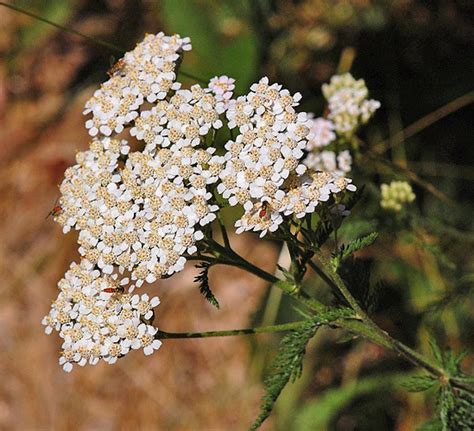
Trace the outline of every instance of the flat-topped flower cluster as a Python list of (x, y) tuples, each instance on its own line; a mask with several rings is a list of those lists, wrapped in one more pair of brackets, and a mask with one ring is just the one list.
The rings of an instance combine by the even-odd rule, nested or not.
[[(329, 170), (324, 162), (311, 162), (312, 158), (327, 159), (321, 149), (333, 142), (340, 133), (348, 134), (347, 121), (354, 123), (354, 129), (376, 110), (375, 103), (365, 103), (359, 81), (334, 81), (325, 91), (331, 109), (327, 120), (297, 111), (301, 97), (264, 78), (251, 86), (249, 94), (233, 99), (234, 80), (226, 76), (214, 77), (206, 86), (196, 85), (184, 89), (177, 79), (177, 72), (184, 52), (191, 49), (189, 38), (150, 34), (110, 70), (110, 77), (87, 102), (84, 113), (89, 116), (86, 126), (92, 138), (89, 149), (77, 154), (75, 165), (67, 169), (61, 186), (60, 209), (54, 217), (66, 233), (72, 229), (79, 231), (78, 242), (81, 261), (71, 267), (59, 284), (59, 294), (44, 322), (48, 333), (56, 329), (64, 341), (60, 361), (67, 372), (74, 364), (97, 363), (101, 358), (110, 364), (133, 349), (142, 348), (148, 355), (161, 344), (153, 338), (157, 330), (151, 325), (152, 309), (160, 301), (130, 294), (135, 288), (181, 271), (188, 257), (198, 251), (199, 243), (206, 235), (205, 226), (212, 222), (225, 201), (229, 206), (242, 205), (244, 213), (236, 222), (237, 232), (252, 230), (263, 236), (278, 229), (285, 220), (302, 217), (315, 211), (317, 205), (346, 190), (354, 191), (355, 187), (345, 175), (350, 169), (350, 155), (348, 151), (340, 153)], [(222, 127), (233, 137), (219, 150), (215, 145), (215, 136)], [(350, 121), (337, 104), (346, 99), (350, 105)], [(141, 150), (131, 151), (131, 141), (138, 141)]]

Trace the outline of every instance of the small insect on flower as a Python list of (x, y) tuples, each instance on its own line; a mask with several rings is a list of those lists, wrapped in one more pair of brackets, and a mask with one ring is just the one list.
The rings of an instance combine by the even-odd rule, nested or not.
[(61, 206), (62, 205), (56, 204), (55, 205), (51, 211), (48, 214), (45, 218), (47, 219), (48, 218), (51, 216), (54, 218), (55, 217), (59, 215), (60, 215), (63, 210)]
[(268, 213), (267, 210), (268, 202), (264, 201), (261, 208), (259, 211), (259, 216), (260, 218), (264, 218), (266, 217)]
[(107, 293), (111, 295), (109, 299), (111, 301), (120, 301), (121, 296), (125, 293), (125, 287), (120, 285), (113, 285), (113, 286), (102, 289), (102, 293)]
[(122, 294), (125, 292), (125, 288), (122, 286), (117, 286), (113, 287), (109, 287), (102, 290), (102, 292), (106, 293), (117, 294)]
[(126, 64), (124, 59), (122, 58), (121, 58), (111, 66), (111, 67), (107, 72), (110, 78), (111, 77), (122, 72)]

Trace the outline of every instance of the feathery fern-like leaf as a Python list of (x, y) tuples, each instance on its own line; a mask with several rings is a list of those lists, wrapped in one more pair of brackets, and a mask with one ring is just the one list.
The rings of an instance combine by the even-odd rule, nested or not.
[(425, 391), (429, 389), (438, 383), (438, 380), (432, 376), (427, 374), (419, 375), (412, 376), (404, 382), (403, 381), (402, 386), (411, 392), (421, 392)]
[(262, 398), (261, 409), (260, 414), (250, 428), (250, 430), (257, 430), (270, 414), (278, 397), (288, 382), (293, 382), (301, 376), (304, 355), (307, 344), (314, 335), (319, 327), (327, 324), (341, 317), (345, 316), (350, 312), (346, 309), (341, 309), (328, 312), (323, 315), (313, 316), (306, 321), (301, 327), (288, 333), (281, 341), (277, 354), (271, 365), (271, 373), (264, 381), (265, 394)]
[(202, 262), (195, 267), (201, 269), (201, 271), (194, 279), (195, 282), (199, 283), (200, 292), (211, 304), (217, 308), (221, 307), (217, 299), (211, 290), (209, 284), (208, 273), (210, 268), (213, 264), (206, 262)]
[(350, 242), (346, 245), (342, 245), (332, 259), (332, 263), (336, 270), (342, 260), (348, 257), (357, 251), (370, 245), (374, 243), (378, 235), (377, 231), (369, 234), (360, 238), (358, 238)]

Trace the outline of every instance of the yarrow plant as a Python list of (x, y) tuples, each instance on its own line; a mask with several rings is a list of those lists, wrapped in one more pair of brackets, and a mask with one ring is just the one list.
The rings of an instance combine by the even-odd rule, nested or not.
[[(177, 71), (184, 53), (192, 48), (189, 38), (160, 34), (148, 36), (109, 70), (109, 78), (86, 103), (84, 113), (88, 118), (85, 124), (92, 138), (89, 149), (77, 154), (75, 165), (67, 169), (60, 190), (59, 210), (54, 217), (66, 233), (73, 229), (79, 231), (78, 242), (81, 262), (73, 265), (58, 285), (60, 292), (44, 322), (48, 333), (55, 329), (64, 340), (60, 361), (67, 372), (75, 365), (96, 364), (100, 358), (111, 363), (131, 350), (142, 346), (149, 354), (161, 344), (148, 339), (158, 331), (150, 325), (150, 309), (158, 303), (157, 299), (140, 299), (141, 309), (134, 308), (138, 296), (130, 296), (135, 288), (181, 271), (189, 257), (196, 258), (200, 251), (213, 252), (216, 245), (208, 226), (225, 206), (241, 206), (245, 212), (235, 223), (237, 233), (252, 230), (263, 236), (282, 230), (287, 233), (323, 205), (329, 209), (339, 208), (346, 192), (352, 193), (357, 189), (345, 175), (350, 170), (348, 150), (337, 156), (342, 169), (332, 169), (307, 162), (312, 157), (326, 157), (319, 150), (337, 139), (340, 130), (346, 138), (376, 110), (367, 108), (365, 86), (345, 76), (343, 81), (332, 82), (329, 88), (330, 118), (341, 118), (342, 100), (347, 100), (348, 110), (344, 117), (352, 126), (352, 131), (340, 126), (342, 120), (314, 119), (314, 115), (296, 111), (302, 95), (292, 93), (265, 77), (251, 86), (248, 94), (233, 99), (234, 79), (224, 76), (212, 78), (206, 86), (196, 84), (184, 89), (177, 79)], [(224, 126), (233, 136), (220, 151), (214, 146), (215, 135)], [(129, 140), (133, 138), (142, 143), (140, 151), (131, 151)], [(129, 131), (128, 140), (122, 135)]]
[[(320, 249), (351, 212), (361, 194), (350, 178), (353, 152), (358, 148), (357, 132), (376, 112), (381, 103), (369, 98), (366, 83), (347, 74), (335, 76), (321, 89), (328, 105), (323, 117), (300, 111), (301, 94), (290, 91), (264, 77), (250, 86), (247, 94), (234, 96), (235, 80), (227, 76), (219, 76), (187, 87), (178, 81), (184, 54), (192, 48), (189, 38), (160, 34), (147, 36), (111, 68), (108, 78), (85, 104), (86, 127), (91, 137), (89, 148), (76, 154), (76, 164), (67, 169), (60, 190), (59, 204), (52, 213), (65, 234), (76, 229), (80, 261), (72, 264), (58, 285), (58, 295), (43, 322), (46, 333), (57, 332), (63, 341), (59, 361), (65, 371), (70, 372), (76, 366), (93, 365), (103, 361), (112, 364), (133, 350), (142, 349), (147, 356), (160, 348), (163, 339), (234, 335), (263, 332), (291, 331), (284, 338), (273, 366), (273, 373), (266, 381), (261, 413), (251, 428), (256, 429), (267, 417), (284, 386), (300, 374), (306, 344), (321, 326), (337, 327), (367, 338), (400, 354), (417, 366), (424, 368), (432, 380), (448, 381), (452, 388), (472, 393), (458, 368), (449, 374), (441, 363), (435, 363), (390, 336), (373, 322), (342, 278), (340, 269), (353, 253), (375, 241), (375, 233), (336, 248), (329, 259)], [(181, 271), (189, 260), (200, 261), (201, 273), (196, 279), (204, 296), (214, 305), (219, 305), (209, 285), (208, 272), (213, 265), (222, 264), (242, 268), (275, 285), (298, 302), (304, 320), (269, 327), (201, 333), (170, 333), (160, 330), (153, 324), (158, 298), (139, 293), (136, 289)], [(287, 246), (291, 257), (291, 267), (281, 269), (279, 277), (253, 265), (233, 250), (220, 212), (227, 207), (240, 208), (235, 224), (237, 235), (248, 230)], [(342, 300), (336, 305), (323, 304), (303, 290), (303, 278), (308, 268), (312, 268)], [(413, 201), (415, 197), (408, 183), (382, 184), (382, 207), (398, 211), (404, 203)], [(213, 223), (219, 226), (220, 234), (213, 229)]]

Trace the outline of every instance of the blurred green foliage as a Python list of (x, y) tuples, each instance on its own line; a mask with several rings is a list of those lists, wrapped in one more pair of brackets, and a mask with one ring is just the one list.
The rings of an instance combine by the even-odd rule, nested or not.
[[(231, 37), (226, 37), (222, 26), (232, 26), (237, 18), (230, 1), (215, 2), (211, 1), (192, 2), (185, 0), (163, 0), (161, 4), (162, 16), (169, 32), (176, 32), (190, 37), (193, 44), (193, 49), (186, 61), (187, 70), (196, 71), (196, 75), (208, 78), (218, 75), (228, 75), (236, 78), (236, 91), (243, 94), (256, 77), (257, 59), (257, 43), (255, 35), (249, 27), (237, 22), (238, 34)], [(247, 10), (249, 5), (243, 2), (242, 6)]]

